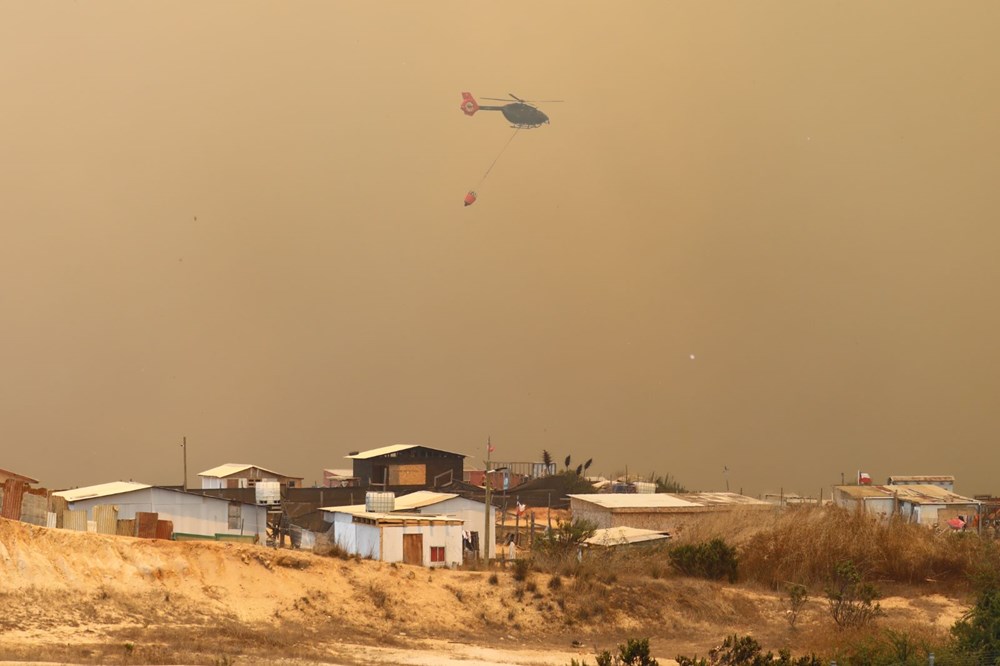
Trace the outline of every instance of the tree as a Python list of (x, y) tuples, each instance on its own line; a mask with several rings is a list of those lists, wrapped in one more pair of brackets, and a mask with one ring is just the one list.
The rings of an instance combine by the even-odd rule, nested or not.
[(545, 469), (545, 475), (549, 474), (553, 464), (553, 460), (551, 454), (546, 450), (542, 450), (542, 459)]
[(668, 473), (664, 476), (655, 477), (656, 493), (684, 493), (689, 491)]

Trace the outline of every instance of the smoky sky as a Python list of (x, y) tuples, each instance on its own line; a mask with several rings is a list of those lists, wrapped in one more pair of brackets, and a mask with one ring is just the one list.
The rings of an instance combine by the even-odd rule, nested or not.
[[(0, 259), (1, 465), (60, 488), (129, 478), (150, 483), (180, 483), (182, 436), (189, 438), (188, 475), (225, 462), (249, 462), (314, 481), (351, 451), (410, 442), (468, 454), (467, 467), (481, 466), (488, 436), (500, 460), (594, 459), (592, 473), (670, 474), (691, 489), (817, 493), (846, 474), (955, 474), (959, 493), (997, 493), (991, 456), (998, 436), (997, 175), (1000, 171), (998, 6), (991, 2), (636, 2), (412, 2), (8, 3), (0, 7)], [(461, 93), (566, 101), (541, 104), (552, 124), (519, 132), (485, 180), (483, 174), (514, 132), (498, 113), (460, 111)], [(474, 187), (480, 200), (466, 209), (461, 200)]]

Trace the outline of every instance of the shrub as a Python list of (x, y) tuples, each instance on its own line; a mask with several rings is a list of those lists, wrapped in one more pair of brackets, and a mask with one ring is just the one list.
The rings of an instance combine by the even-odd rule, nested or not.
[(530, 561), (526, 559), (521, 558), (514, 560), (513, 568), (513, 576), (516, 581), (525, 581), (527, 578), (530, 571)]
[(496, 573), (492, 573), (489, 577), (487, 582), (491, 585), (498, 585), (499, 581), (498, 575)]
[(706, 543), (681, 545), (671, 549), (668, 554), (671, 562), (682, 574), (716, 580), (725, 578), (734, 583), (737, 577), (737, 557), (735, 548), (728, 545), (720, 538), (716, 538)]
[[(619, 653), (615, 655), (606, 650), (596, 656), (597, 666), (658, 666), (658, 661), (650, 656), (649, 638), (641, 639), (628, 639), (626, 643), (618, 646)], [(579, 662), (571, 661), (571, 666), (586, 666), (584, 662)]]
[(768, 665), (783, 666), (822, 666), (822, 660), (815, 655), (792, 658), (790, 652), (786, 649), (779, 650), (777, 658), (772, 652), (763, 653), (760, 644), (750, 636), (739, 637), (733, 635), (726, 638), (720, 646), (710, 650), (708, 659), (679, 655), (676, 660), (680, 666), (764, 666)]
[(545, 533), (542, 537), (535, 540), (533, 548), (545, 555), (552, 556), (560, 556), (568, 554), (574, 554), (583, 542), (594, 534), (597, 528), (596, 523), (583, 519), (575, 519), (571, 522), (561, 520), (556, 527)]
[(562, 587), (562, 578), (557, 574), (551, 577), (548, 583), (548, 588), (553, 591), (558, 590)]
[(832, 585), (827, 587), (826, 594), (829, 602), (831, 615), (839, 628), (860, 627), (867, 625), (876, 618), (884, 614), (877, 600), (881, 596), (874, 585), (862, 581), (862, 576), (852, 561), (847, 560), (837, 564), (834, 571)]
[(974, 658), (977, 664), (1000, 664), (1000, 588), (988, 587), (979, 592), (975, 605), (953, 626), (951, 631), (956, 643), (956, 649), (961, 655)]
[(790, 583), (786, 585), (786, 591), (788, 604), (787, 619), (790, 626), (794, 628), (800, 612), (808, 600), (808, 591), (805, 586), (797, 583)]

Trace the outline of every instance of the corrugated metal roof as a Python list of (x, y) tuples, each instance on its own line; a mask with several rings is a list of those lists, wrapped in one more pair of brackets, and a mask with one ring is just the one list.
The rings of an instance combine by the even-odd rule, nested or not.
[(661, 540), (665, 540), (671, 538), (667, 533), (650, 530), (621, 526), (596, 530), (593, 536), (585, 540), (587, 544), (601, 546), (626, 545)]
[(242, 472), (248, 469), (253, 468), (272, 474), (277, 477), (296, 479), (303, 478), (285, 475), (262, 467), (257, 465), (247, 464), (228, 463), (199, 473), (198, 476), (217, 478), (222, 478)]
[(846, 496), (856, 499), (874, 497), (892, 498), (892, 492), (885, 490), (883, 486), (852, 485), (850, 486), (835, 486), (836, 490)]
[(377, 513), (361, 511), (363, 512), (353, 513), (352, 516), (368, 519), (383, 524), (421, 522), (462, 523), (461, 520), (453, 516), (398, 513)]
[[(459, 496), (455, 493), (442, 493), (430, 491), (416, 491), (416, 492), (394, 498), (394, 504), (396, 511), (404, 512), (433, 505)], [(356, 515), (366, 512), (366, 504), (326, 507), (320, 507), (321, 511), (348, 513)]]
[(14, 478), (19, 479), (26, 482), (34, 484), (39, 484), (38, 480), (1, 468), (0, 469), (0, 476), (5, 476), (9, 478)]
[(766, 502), (736, 493), (724, 492), (703, 492), (678, 494), (668, 493), (646, 494), (572, 494), (568, 497), (592, 503), (607, 509), (651, 509), (713, 507), (718, 506), (742, 506), (751, 505), (770, 506)]
[(139, 483), (118, 481), (51, 493), (54, 496), (62, 497), (69, 502), (74, 502), (87, 499), (117, 495), (144, 489), (151, 488), (151, 485)]
[(701, 506), (736, 505), (759, 505), (767, 503), (753, 497), (742, 495), (738, 493), (724, 492), (699, 492), (695, 493), (684, 493), (678, 494), (678, 496)]
[(625, 508), (660, 508), (695, 507), (699, 505), (681, 498), (673, 494), (598, 494), (570, 494), (569, 497), (575, 499), (591, 503), (608, 509)]
[(397, 444), (351, 454), (344, 458), (362, 460), (400, 452), (415, 448), (420, 447), (451, 454), (466, 457), (465, 455), (441, 450), (421, 445), (407, 445)]
[(897, 482), (917, 483), (922, 482), (945, 482), (954, 483), (955, 477), (951, 475), (892, 475), (888, 478), (890, 484)]
[(878, 497), (890, 499), (894, 496), (903, 501), (912, 502), (916, 504), (970, 504), (977, 503), (974, 499), (962, 496), (936, 485), (927, 485), (916, 484), (912, 485), (870, 486), (836, 486), (837, 491), (854, 499)]
[(391, 445), (345, 456), (345, 458), (362, 460), (399, 452), (414, 448), (418, 445)]

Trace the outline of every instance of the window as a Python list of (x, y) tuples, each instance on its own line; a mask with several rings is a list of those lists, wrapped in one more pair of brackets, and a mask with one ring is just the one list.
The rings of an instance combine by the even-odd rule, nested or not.
[(441, 546), (430, 546), (430, 561), (433, 563), (445, 563), (445, 547)]

